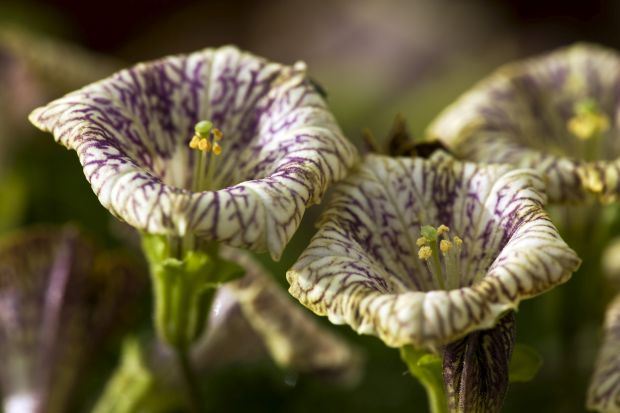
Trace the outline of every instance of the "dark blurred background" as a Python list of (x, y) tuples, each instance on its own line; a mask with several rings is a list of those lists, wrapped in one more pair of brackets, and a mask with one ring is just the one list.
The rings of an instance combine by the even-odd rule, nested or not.
[[(279, 62), (307, 61), (311, 75), (327, 90), (329, 103), (347, 136), (358, 143), (362, 128), (369, 127), (379, 139), (386, 134), (396, 113), (403, 113), (415, 135), (420, 136), (428, 123), (451, 101), (502, 63), (578, 41), (590, 41), (620, 49), (620, 1), (555, 1), (357, 0), (305, 1), (301, 0), (225, 1), (169, 0), (112, 0), (101, 2), (79, 0), (1, 1), (0, 6), (0, 25), (18, 26), (49, 37), (59, 39), (126, 64), (230, 43)], [(334, 328), (363, 348), (368, 356), (367, 371), (358, 388), (339, 389), (314, 378), (293, 377), (269, 364), (231, 367), (214, 374), (208, 384), (210, 411), (295, 412), (377, 412), (426, 411), (425, 396), (417, 384), (408, 376), (396, 350), (386, 348), (374, 337), (358, 337), (346, 327)], [(19, 129), (19, 146), (14, 143), (0, 170), (0, 231), (37, 222), (63, 222), (71, 219), (85, 226), (104, 244), (119, 244), (118, 229), (89, 190), (76, 158), (53, 143), (51, 137), (36, 132), (27, 124), (25, 111), (9, 132), (1, 130), (0, 145)], [(546, 359), (543, 369), (533, 383), (512, 385), (504, 411), (584, 412), (583, 404), (571, 398), (554, 372), (554, 350), (558, 345), (543, 333), (552, 320), (536, 310), (535, 299), (521, 304), (517, 339), (538, 348)], [(279, 264), (266, 262), (283, 284), (285, 272), (308, 242), (318, 209), (313, 208)]]

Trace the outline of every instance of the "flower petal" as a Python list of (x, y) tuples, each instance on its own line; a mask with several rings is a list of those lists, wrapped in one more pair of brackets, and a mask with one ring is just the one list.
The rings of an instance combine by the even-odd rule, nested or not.
[[(511, 172), (504, 166), (486, 166), (458, 162), (440, 153), (429, 160), (368, 156), (359, 170), (337, 186), (329, 209), (325, 212), (318, 231), (306, 250), (287, 274), (291, 294), (319, 315), (327, 315), (333, 323), (350, 325), (360, 333), (377, 335), (389, 346), (399, 347), (408, 344), (430, 348), (450, 342), (474, 330), (490, 328), (503, 312), (516, 307), (519, 301), (547, 290), (567, 280), (579, 264), (579, 259), (562, 240), (543, 210), (542, 179), (532, 171), (516, 170)], [(460, 288), (447, 291), (439, 290), (427, 267), (418, 259), (415, 241), (422, 225), (446, 225), (463, 240)]]
[[(321, 97), (307, 78), (303, 62), (290, 67), (270, 62), (232, 47), (210, 49), (184, 56), (173, 56), (127, 69), (36, 110), (31, 115), (30, 120), (42, 130), (53, 132), (58, 142), (77, 152), (86, 175), (101, 203), (116, 216), (135, 227), (148, 232), (181, 235), (190, 232), (205, 239), (260, 251), (268, 250), (277, 259), (300, 222), (306, 207), (319, 202), (330, 183), (343, 177), (356, 160), (356, 150), (344, 137)], [(213, 179), (223, 190), (193, 193), (185, 189), (191, 186), (196, 152), (188, 148), (194, 125), (206, 118), (224, 132), (223, 151)]]
[[(616, 52), (596, 45), (577, 44), (545, 55), (506, 65), (478, 84), (442, 113), (428, 129), (428, 135), (443, 142), (461, 158), (481, 162), (504, 163), (533, 168), (542, 173), (548, 182), (547, 192), (552, 202), (579, 201), (592, 193), (603, 199), (615, 199), (620, 192), (620, 142), (617, 138), (620, 103), (620, 58)], [(589, 161), (583, 145), (572, 135), (567, 126), (576, 105), (586, 100), (593, 100), (610, 120), (611, 128), (605, 140), (599, 144), (596, 161)]]
[(594, 374), (589, 388), (587, 406), (589, 409), (607, 413), (616, 413), (620, 412), (620, 295), (618, 295), (608, 308), (604, 328), (604, 339), (603, 344), (600, 350)]
[(317, 373), (335, 380), (350, 383), (354, 382), (360, 377), (362, 360), (359, 352), (344, 341), (320, 325), (291, 299), (271, 278), (264, 268), (257, 263), (250, 255), (239, 250), (226, 249), (222, 254), (229, 259), (233, 258), (248, 271), (244, 277), (238, 281), (226, 284), (223, 288), (235, 297), (245, 318), (253, 329), (262, 339), (272, 357), (278, 365), (303, 373)]

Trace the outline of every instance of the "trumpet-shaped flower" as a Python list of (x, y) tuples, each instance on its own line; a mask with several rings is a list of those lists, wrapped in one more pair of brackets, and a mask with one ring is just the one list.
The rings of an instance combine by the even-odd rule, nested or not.
[(604, 327), (604, 341), (599, 353), (595, 371), (589, 388), (587, 405), (589, 409), (607, 413), (616, 413), (620, 412), (620, 294), (610, 305), (607, 311)]
[(487, 166), (459, 162), (439, 152), (430, 159), (394, 158), (370, 155), (356, 172), (336, 187), (332, 203), (320, 221), (319, 230), (306, 250), (287, 274), (291, 294), (319, 315), (327, 315), (334, 324), (348, 324), (360, 333), (377, 335), (389, 346), (399, 347), (410, 344), (432, 350), (474, 331), (489, 328), (507, 311), (516, 308), (520, 300), (534, 296), (565, 282), (581, 261), (561, 238), (543, 209), (545, 200), (543, 180), (534, 171), (514, 170), (507, 166)]
[(71, 396), (79, 382), (80, 369), (113, 333), (118, 331), (121, 320), (127, 320), (143, 284), (129, 262), (109, 254), (101, 254), (80, 234), (73, 228), (58, 230), (41, 228), (28, 231), (3, 239), (0, 245), (0, 360), (3, 366), (0, 376), (0, 385), (4, 402), (4, 411), (8, 413), (27, 412), (63, 412), (76, 410)]
[(297, 228), (306, 207), (319, 202), (330, 183), (343, 177), (356, 159), (355, 149), (342, 135), (323, 99), (309, 80), (303, 62), (292, 67), (270, 62), (232, 47), (222, 47), (140, 64), (68, 95), (34, 111), (29, 119), (42, 130), (53, 132), (57, 142), (77, 152), (87, 178), (101, 203), (117, 217), (145, 232), (184, 237), (191, 235), (197, 238), (260, 251), (267, 250), (277, 259)]
[(620, 56), (614, 51), (590, 44), (577, 44), (545, 55), (506, 65), (481, 82), (441, 114), (428, 129), (429, 136), (440, 140), (461, 158), (481, 162), (508, 163), (522, 167), (531, 167), (543, 174), (548, 184), (547, 192), (552, 202), (578, 202), (591, 197), (607, 202), (615, 200), (620, 192), (620, 142), (617, 138), (618, 130), (618, 86), (620, 82)]

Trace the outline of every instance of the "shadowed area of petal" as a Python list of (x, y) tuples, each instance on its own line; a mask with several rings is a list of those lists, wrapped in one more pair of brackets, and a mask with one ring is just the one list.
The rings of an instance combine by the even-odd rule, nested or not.
[(113, 332), (117, 332), (127, 320), (143, 282), (129, 262), (111, 255), (102, 255), (76, 229), (68, 227), (61, 230), (56, 228), (43, 228), (22, 232), (0, 242), (0, 359), (4, 366), (0, 375), (0, 383), (7, 413), (21, 410), (11, 410), (12, 405), (20, 406), (27, 402), (33, 411), (60, 412), (70, 408), (70, 396), (92, 351), (101, 349)]
[[(29, 119), (42, 130), (53, 132), (56, 141), (77, 152), (86, 175), (101, 203), (116, 216), (135, 227), (148, 232), (182, 235), (189, 232), (205, 239), (260, 251), (269, 250), (276, 259), (296, 229), (307, 207), (320, 201), (329, 184), (343, 177), (356, 159), (355, 149), (344, 137), (322, 98), (308, 80), (303, 62), (291, 67), (273, 63), (231, 47), (223, 47), (141, 64), (77, 91), (34, 111)], [(224, 151), (218, 160), (211, 184), (220, 191), (190, 192), (197, 153), (188, 148), (196, 123), (207, 118), (223, 132)]]
[[(463, 159), (496, 163), (508, 163), (522, 167), (531, 167), (542, 173), (548, 182), (548, 194), (552, 202), (579, 201), (592, 194), (604, 200), (615, 200), (620, 192), (620, 146), (618, 116), (620, 105), (620, 56), (613, 50), (590, 44), (576, 44), (545, 55), (506, 65), (478, 84), (442, 113), (429, 127), (428, 134), (431, 138), (439, 139)], [(596, 113), (590, 113), (580, 119), (581, 107), (596, 107)]]
[[(474, 330), (489, 328), (504, 311), (515, 308), (520, 300), (543, 292), (567, 280), (580, 263), (576, 255), (562, 240), (542, 208), (545, 198), (542, 192), (543, 182), (533, 171), (522, 170), (510, 171), (504, 166), (483, 166), (471, 163), (462, 163), (440, 153), (430, 160), (368, 156), (357, 171), (336, 187), (331, 205), (321, 219), (319, 230), (306, 250), (287, 274), (291, 294), (317, 314), (327, 315), (332, 322), (339, 324), (347, 323), (360, 333), (377, 335), (388, 345), (398, 347), (408, 344), (431, 349), (454, 340)], [(450, 234), (458, 235), (462, 244), (458, 258), (458, 276), (453, 287), (443, 291), (430, 265), (419, 256), (417, 248), (422, 226), (448, 225)]]
[[(228, 259), (233, 259), (248, 271), (241, 280), (226, 284), (218, 294), (219, 300), (214, 308), (218, 315), (212, 318), (211, 325), (213, 329), (206, 338), (205, 342), (195, 350), (194, 355), (203, 364), (205, 360), (222, 358), (220, 351), (237, 353), (238, 348), (251, 346), (253, 350), (262, 348), (260, 341), (279, 366), (301, 373), (320, 375), (325, 378), (344, 383), (354, 383), (361, 376), (362, 358), (360, 352), (322, 326), (292, 300), (271, 278), (264, 268), (247, 253), (233, 249), (225, 249), (222, 255)], [(232, 340), (229, 331), (231, 326), (238, 326), (240, 317), (245, 318), (247, 329), (244, 340)], [(223, 339), (228, 338), (214, 354), (214, 346)], [(250, 352), (246, 348), (245, 353), (250, 356)], [(228, 298), (229, 303), (222, 302)], [(225, 319), (222, 324), (220, 319)]]
[(618, 295), (610, 305), (607, 311), (604, 328), (604, 338), (603, 344), (600, 350), (594, 374), (591, 380), (588, 396), (587, 407), (592, 410), (607, 413), (616, 413), (620, 412), (620, 295)]

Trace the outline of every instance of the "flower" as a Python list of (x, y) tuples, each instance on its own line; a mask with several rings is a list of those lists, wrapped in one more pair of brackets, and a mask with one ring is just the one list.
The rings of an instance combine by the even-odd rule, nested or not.
[(507, 166), (488, 166), (459, 162), (440, 152), (427, 160), (416, 158), (390, 158), (370, 154), (357, 171), (336, 187), (332, 203), (321, 219), (318, 231), (305, 251), (287, 274), (291, 294), (318, 315), (327, 315), (334, 324), (347, 323), (359, 333), (376, 335), (389, 346), (398, 347), (407, 345), (434, 350), (473, 331), (490, 328), (506, 311), (516, 308), (520, 300), (534, 296), (565, 282), (581, 261), (561, 238), (543, 209), (545, 198), (542, 179), (531, 170), (512, 170)]
[(81, 378), (88, 374), (81, 370), (96, 350), (101, 350), (128, 320), (144, 284), (133, 263), (114, 255), (97, 251), (85, 236), (72, 227), (56, 228), (32, 228), (5, 238), (0, 242), (0, 360), (3, 366), (0, 376), (0, 386), (2, 390), (4, 411), (8, 413), (31, 411), (62, 412), (75, 409), (73, 396)]
[(617, 141), (620, 74), (620, 58), (615, 51), (591, 44), (576, 44), (547, 54), (504, 66), (477, 85), (444, 111), (428, 128), (428, 135), (443, 142), (460, 158), (475, 161), (496, 163), (508, 163), (522, 167), (531, 167), (543, 174), (547, 181), (547, 191), (551, 202), (580, 202), (591, 197), (606, 202), (616, 200), (620, 191), (620, 141)]
[[(212, 312), (212, 325), (215, 319), (231, 316), (232, 320), (227, 320), (209, 333), (212, 337), (220, 333), (226, 334), (227, 326), (241, 315), (246, 321), (248, 326), (264, 345), (270, 355), (279, 366), (292, 369), (300, 373), (314, 373), (347, 383), (355, 382), (359, 378), (361, 371), (361, 356), (358, 351), (317, 323), (281, 289), (263, 267), (247, 253), (240, 250), (228, 248), (221, 251), (223, 257), (236, 262), (247, 270), (244, 277), (236, 281), (225, 284), (218, 292), (217, 300)], [(214, 356), (221, 358), (221, 351), (201, 351), (197, 349), (195, 353), (202, 354), (199, 358), (209, 359)], [(229, 342), (228, 346), (234, 346), (234, 342)]]
[(620, 412), (620, 295), (618, 295), (610, 305), (607, 311), (604, 327), (604, 337), (603, 344), (600, 350), (594, 374), (590, 384), (588, 395), (587, 407), (592, 410), (609, 413), (616, 413)]
[[(268, 250), (276, 260), (298, 226), (306, 207), (319, 202), (330, 183), (343, 177), (356, 160), (356, 150), (342, 135), (326, 104), (307, 78), (305, 64), (298, 63), (291, 67), (270, 62), (232, 47), (222, 47), (140, 64), (68, 95), (34, 111), (29, 119), (42, 130), (53, 132), (57, 142), (77, 152), (87, 178), (100, 201), (111, 213), (135, 227), (146, 232), (184, 237), (190, 233), (200, 239), (260, 251)], [(221, 140), (222, 154), (190, 144), (194, 135), (201, 139)]]

